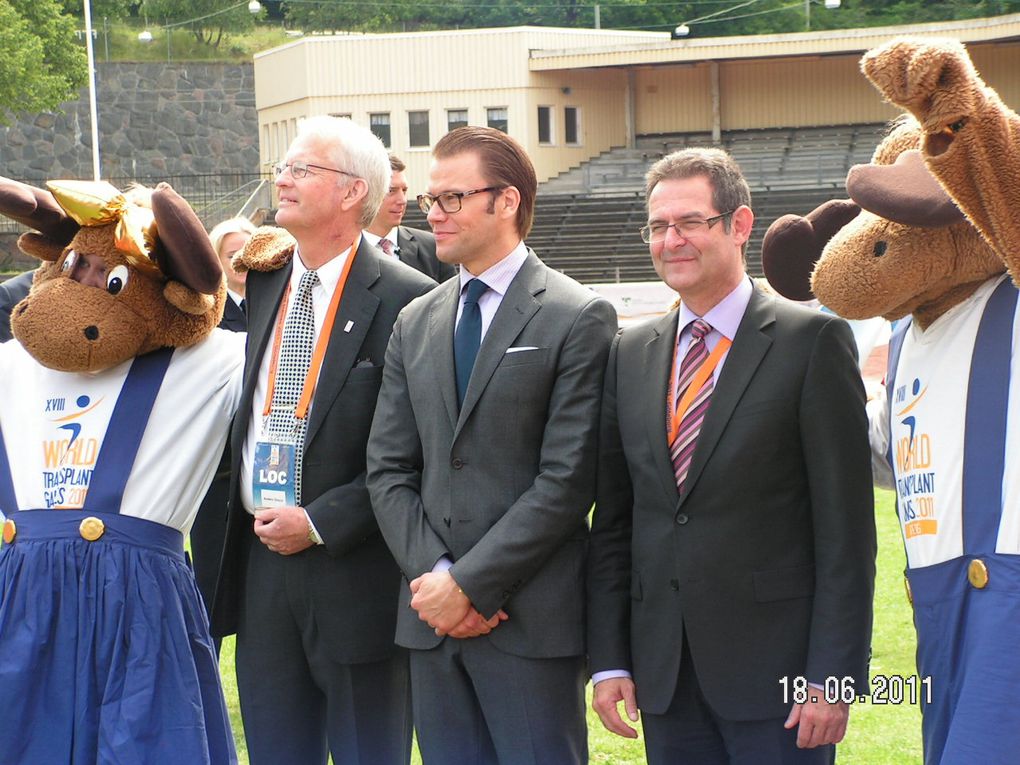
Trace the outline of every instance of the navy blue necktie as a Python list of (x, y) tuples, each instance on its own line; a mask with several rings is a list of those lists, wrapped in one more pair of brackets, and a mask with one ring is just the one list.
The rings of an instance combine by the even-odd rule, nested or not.
[(455, 332), (454, 343), (456, 377), (459, 406), (463, 402), (481, 341), (481, 314), (478, 302), (489, 286), (477, 278), (469, 281), (466, 286), (466, 293), (462, 313)]

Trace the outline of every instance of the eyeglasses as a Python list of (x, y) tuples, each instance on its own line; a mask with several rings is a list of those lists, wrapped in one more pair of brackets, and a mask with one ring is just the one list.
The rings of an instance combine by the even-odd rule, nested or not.
[(704, 219), (686, 219), (674, 223), (656, 222), (642, 227), (639, 231), (642, 241), (646, 243), (657, 243), (665, 240), (669, 229), (673, 228), (679, 236), (687, 238), (700, 232), (703, 227), (709, 229), (717, 222), (733, 214), (735, 209), (721, 214)]
[(427, 215), (436, 203), (445, 214), (452, 214), (458, 212), (462, 209), (462, 202), (463, 198), (483, 192), (501, 192), (507, 186), (491, 186), (489, 187), (461, 192), (444, 192), (438, 195), (422, 194), (417, 196), (417, 200), (420, 210)]
[(278, 163), (273, 166), (274, 175), (277, 179), (282, 175), (284, 171), (289, 169), (294, 179), (302, 179), (311, 173), (311, 169), (334, 172), (352, 177), (358, 177), (348, 171), (297, 161), (290, 163)]

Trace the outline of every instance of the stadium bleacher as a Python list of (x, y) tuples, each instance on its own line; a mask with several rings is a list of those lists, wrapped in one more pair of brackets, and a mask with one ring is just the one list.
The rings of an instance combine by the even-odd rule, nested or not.
[[(646, 248), (637, 232), (646, 220), (644, 204), (644, 174), (648, 166), (666, 153), (689, 146), (712, 145), (710, 134), (696, 134), (640, 137), (635, 149), (613, 149), (539, 186), (533, 230), (527, 240), (548, 264), (584, 283), (631, 282), (657, 279)], [(747, 252), (748, 272), (755, 276), (761, 276), (761, 240), (770, 223), (785, 213), (805, 214), (829, 199), (845, 198), (844, 179), (851, 166), (869, 161), (886, 128), (884, 124), (821, 127), (750, 130), (723, 132), (721, 145), (738, 160), (751, 188), (756, 220)], [(423, 216), (412, 203), (404, 224), (428, 229)]]

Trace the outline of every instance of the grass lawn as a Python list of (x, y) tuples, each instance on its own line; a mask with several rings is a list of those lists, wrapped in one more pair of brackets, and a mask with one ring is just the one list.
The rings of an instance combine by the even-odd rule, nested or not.
[[(875, 622), (871, 668), (872, 674), (910, 676), (915, 674), (914, 654), (915, 640), (910, 607), (905, 598), (903, 582), (904, 555), (891, 492), (877, 491), (876, 496), (876, 516), (879, 544), (875, 604)], [(839, 748), (838, 761), (840, 765), (918, 765), (921, 761), (920, 715), (918, 706), (900, 705), (875, 706), (863, 704), (852, 707), (848, 736)], [(638, 765), (645, 763), (641, 741), (626, 740), (606, 732), (589, 706), (588, 724), (591, 762), (615, 765)], [(248, 763), (243, 738), (233, 669), (234, 643), (231, 637), (222, 644), (221, 668), (241, 763)], [(412, 762), (418, 765), (420, 760), (415, 752)]]

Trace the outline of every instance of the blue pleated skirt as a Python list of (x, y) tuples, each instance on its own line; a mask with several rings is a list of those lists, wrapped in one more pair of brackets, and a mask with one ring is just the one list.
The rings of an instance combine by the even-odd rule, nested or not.
[(86, 513), (60, 510), (30, 510), (10, 515), (18, 530), (14, 541), (0, 549), (0, 750), (0, 763), (52, 763), (120, 765), (219, 765), (237, 762), (207, 619), (192, 574), (183, 555), (181, 533), (159, 524), (122, 515), (100, 514), (107, 528), (100, 539), (91, 543), (80, 536), (79, 526)]

